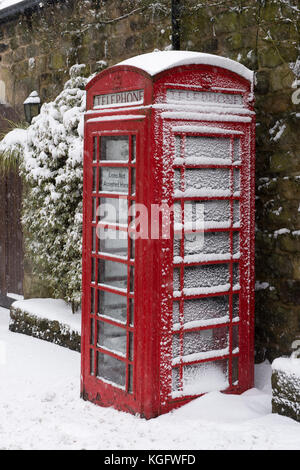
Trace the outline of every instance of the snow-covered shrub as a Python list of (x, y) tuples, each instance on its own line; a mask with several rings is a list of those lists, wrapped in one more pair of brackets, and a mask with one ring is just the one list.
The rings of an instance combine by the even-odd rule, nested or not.
[(19, 162), (24, 152), (24, 142), (26, 142), (26, 136), (27, 134), (25, 128), (29, 126), (24, 124), (22, 129), (20, 126), (23, 124), (17, 124), (9, 121), (10, 127), (14, 129), (9, 131), (1, 137), (3, 137), (0, 143), (0, 171), (5, 173), (11, 169), (16, 170)]
[(83, 156), (83, 115), (86, 104), (86, 96), (84, 88), (88, 79), (77, 76), (82, 67), (77, 65), (71, 68), (70, 73), (71, 78), (65, 85), (64, 89), (55, 100), (42, 106), (40, 115), (36, 117), (28, 130), (24, 156), (20, 165), (20, 172), (27, 184), (27, 190), (24, 194), (22, 223), (24, 230), (26, 253), (31, 261), (34, 273), (51, 285), (55, 297), (63, 298), (69, 302), (75, 307), (80, 303), (81, 279), (82, 222)]

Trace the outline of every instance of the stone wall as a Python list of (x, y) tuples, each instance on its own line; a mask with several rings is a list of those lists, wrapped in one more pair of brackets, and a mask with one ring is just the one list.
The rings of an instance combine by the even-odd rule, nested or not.
[[(181, 48), (223, 55), (239, 61), (256, 71), (256, 108), (257, 112), (256, 167), (257, 196), (256, 207), (256, 277), (257, 281), (256, 304), (256, 341), (257, 361), (266, 358), (271, 360), (280, 355), (289, 353), (291, 344), (300, 328), (300, 163), (299, 129), (300, 106), (292, 102), (293, 84), (298, 73), (300, 79), (299, 37), (300, 19), (298, 0), (182, 0)], [(135, 54), (152, 51), (155, 47), (161, 49), (169, 46), (171, 27), (170, 7), (171, 1), (163, 0), (159, 2), (133, 1), (68, 0), (43, 8), (37, 13), (20, 17), (1, 25), (1, 53), (0, 80), (5, 80), (7, 101), (21, 110), (22, 101), (34, 88), (39, 91), (43, 101), (52, 98), (58, 94), (67, 78), (67, 68), (77, 62), (87, 64), (87, 73), (95, 71), (99, 60), (105, 60), (110, 65)]]
[(163, 48), (170, 44), (169, 7), (145, 0), (56, 0), (49, 3), (43, 2), (44, 6), (33, 11), (29, 10), (0, 24), (0, 102), (5, 101), (18, 110), (23, 117), (23, 102), (32, 90), (37, 90), (43, 102), (53, 99), (62, 90), (63, 84), (69, 79), (68, 70), (75, 63), (87, 63), (86, 73), (87, 75), (97, 70), (97, 61), (105, 60), (110, 65), (131, 56), (157, 48)]

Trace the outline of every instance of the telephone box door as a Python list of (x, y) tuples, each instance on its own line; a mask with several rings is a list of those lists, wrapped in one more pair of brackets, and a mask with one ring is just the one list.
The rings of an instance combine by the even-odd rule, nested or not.
[(134, 241), (127, 232), (133, 218), (134, 206), (139, 189), (136, 184), (136, 173), (139, 169), (139, 156), (144, 140), (144, 125), (145, 117), (137, 115), (136, 119), (125, 120), (126, 116), (114, 122), (93, 119), (86, 123), (85, 150), (84, 199), (84, 216), (83, 251), (83, 325), (82, 372), (82, 397), (106, 406), (113, 405), (118, 407), (118, 403), (132, 412), (139, 412), (140, 392), (136, 378), (137, 373), (138, 341), (138, 319), (135, 314), (136, 280), (135, 264), (136, 254)]

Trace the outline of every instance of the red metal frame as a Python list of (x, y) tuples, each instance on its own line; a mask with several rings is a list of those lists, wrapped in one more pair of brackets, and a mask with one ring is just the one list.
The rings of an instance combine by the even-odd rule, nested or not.
[[(175, 68), (161, 73), (153, 78), (141, 70), (127, 66), (118, 66), (102, 72), (89, 83), (87, 97), (87, 113), (85, 119), (84, 180), (82, 338), (82, 372), (81, 391), (83, 398), (104, 406), (111, 406), (150, 418), (170, 410), (200, 395), (172, 394), (172, 369), (179, 370), (179, 389), (183, 381), (183, 366), (207, 363), (219, 360), (228, 360), (228, 387), (223, 391), (230, 393), (240, 393), (253, 386), (254, 356), (254, 148), (254, 134), (255, 128), (250, 85), (245, 79), (227, 70), (204, 65), (189, 65)], [(229, 234), (231, 258), (188, 263), (183, 261), (174, 263), (173, 254), (173, 239), (139, 239), (135, 241), (135, 259), (124, 259), (108, 253), (92, 253), (92, 229), (96, 228), (98, 220), (92, 222), (92, 198), (118, 197), (117, 193), (99, 193), (99, 170), (104, 167), (116, 167), (129, 168), (129, 189), (131, 185), (131, 169), (136, 169), (136, 196), (121, 194), (122, 198), (144, 204), (148, 208), (150, 228), (151, 205), (165, 202), (170, 206), (179, 201), (183, 210), (185, 201), (229, 201), (230, 213), (230, 226), (226, 228), (206, 228), (204, 232), (225, 232)], [(225, 113), (217, 118), (214, 112), (209, 120), (207, 111), (201, 113), (201, 106), (193, 111), (192, 118), (182, 114), (171, 104), (166, 104), (167, 88), (219, 91), (225, 87), (243, 95), (244, 108), (249, 114), (238, 114), (230, 121)], [(189, 168), (205, 169), (210, 168), (228, 169), (230, 176), (230, 196), (174, 197), (174, 169), (181, 170), (181, 189), (184, 190), (184, 173)], [(175, 135), (181, 138), (181, 153), (183, 157), (186, 138), (192, 136), (226, 137), (230, 140), (231, 164), (192, 164), (174, 165)], [(222, 323), (184, 328), (183, 306), (186, 299), (208, 298), (221, 295), (229, 297), (229, 320)], [(187, 266), (228, 265), (230, 288), (224, 292), (188, 295), (184, 294), (184, 274)], [(123, 135), (136, 136), (136, 163), (93, 162), (93, 138), (112, 135)], [(216, 350), (213, 357), (183, 360), (183, 336), (188, 333), (209, 330), (216, 336), (224, 326), (228, 328), (228, 352)], [(97, 306), (97, 292), (102, 291), (116, 293), (127, 298), (127, 321), (126, 325), (91, 311), (91, 289), (95, 289)], [(129, 340), (127, 340), (126, 357), (97, 345), (97, 329), (99, 320), (110, 325), (122, 328), (134, 336), (134, 355), (129, 357)], [(99, 260), (117, 261), (127, 265), (128, 287), (125, 292), (105, 285), (95, 278), (95, 283), (91, 278), (91, 259), (94, 259), (96, 274)], [(93, 99), (94, 95), (134, 89), (144, 89), (144, 105), (93, 110)], [(125, 390), (96, 377), (96, 356), (99, 351), (126, 364), (126, 377)], [(181, 359), (172, 365), (172, 337), (179, 335)], [(239, 138), (241, 143), (241, 165), (236, 165), (233, 160), (233, 140)], [(180, 270), (180, 297), (173, 297), (173, 268)], [(233, 227), (234, 201), (240, 201), (241, 227)], [(240, 259), (233, 259), (233, 233), (240, 233)], [(173, 330), (173, 302), (179, 302), (179, 329)], [(240, 168), (240, 195), (234, 195), (234, 168)], [(233, 291), (233, 266), (239, 265), (240, 288)], [(233, 295), (239, 295), (239, 320), (233, 319)], [(239, 351), (233, 349), (233, 329), (239, 327)], [(134, 326), (130, 325), (130, 302), (134, 298)], [(130, 271), (134, 268), (134, 294), (129, 289)], [(90, 374), (90, 350), (94, 351), (94, 375)], [(233, 376), (233, 361), (238, 360), (238, 383)], [(97, 169), (96, 192), (93, 193), (93, 168)], [(105, 223), (105, 227), (125, 231), (126, 227)], [(133, 368), (132, 389), (129, 390), (129, 366)], [(93, 345), (90, 340), (91, 320), (94, 320)], [(184, 259), (184, 237), (180, 245), (180, 256)], [(128, 253), (130, 253), (130, 240), (128, 236)], [(175, 129), (184, 126), (184, 131)]]

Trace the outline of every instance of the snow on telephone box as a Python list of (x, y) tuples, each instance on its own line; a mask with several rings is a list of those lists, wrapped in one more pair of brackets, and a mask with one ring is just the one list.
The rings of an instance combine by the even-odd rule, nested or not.
[(242, 65), (229, 59), (208, 54), (171, 51), (146, 54), (127, 60), (102, 72), (87, 84), (87, 111), (85, 117), (83, 278), (82, 397), (102, 406), (110, 406), (149, 418), (166, 412), (210, 391), (242, 392), (253, 386), (254, 352), (253, 329), (254, 291), (254, 143), (255, 118), (253, 107), (253, 73)]

